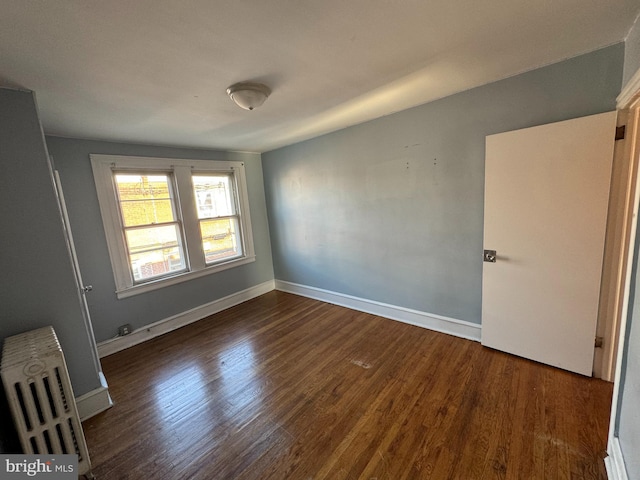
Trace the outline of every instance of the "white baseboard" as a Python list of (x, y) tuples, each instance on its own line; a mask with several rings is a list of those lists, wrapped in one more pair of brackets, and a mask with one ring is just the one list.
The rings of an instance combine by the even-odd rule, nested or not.
[(81, 421), (83, 421), (94, 416), (104, 411), (114, 405), (109, 394), (107, 382), (102, 372), (99, 372), (101, 386), (98, 388), (76, 398), (76, 404)]
[(628, 478), (624, 461), (618, 438), (614, 436), (610, 438), (608, 452), (609, 456), (604, 459), (606, 469), (609, 480), (628, 480)]
[(423, 312), (370, 300), (321, 289), (279, 280), (275, 280), (275, 288), (278, 290), (299, 295), (361, 311), (409, 324), (471, 340), (480, 341), (481, 335), (481, 326), (473, 323), (433, 314)]
[(159, 321), (135, 330), (130, 334), (98, 343), (98, 351), (100, 358), (107, 356), (182, 327), (264, 294), (275, 289), (274, 279), (233, 294)]
[(481, 334), (481, 326), (473, 323), (401, 307), (321, 289), (278, 280), (272, 280), (162, 320), (133, 331), (130, 335), (107, 340), (98, 344), (98, 353), (101, 358), (125, 349), (161, 335), (269, 292), (275, 289), (319, 300), (395, 320), (436, 331), (480, 342)]

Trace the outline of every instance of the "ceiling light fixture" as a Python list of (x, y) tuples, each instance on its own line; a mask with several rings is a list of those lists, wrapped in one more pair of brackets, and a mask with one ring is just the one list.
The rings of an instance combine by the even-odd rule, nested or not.
[(227, 93), (234, 102), (243, 109), (252, 110), (262, 105), (271, 92), (270, 88), (264, 84), (252, 82), (240, 82), (227, 87)]

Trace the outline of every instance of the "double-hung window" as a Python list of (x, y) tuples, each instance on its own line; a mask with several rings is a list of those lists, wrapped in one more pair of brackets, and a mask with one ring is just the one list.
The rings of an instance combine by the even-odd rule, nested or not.
[(187, 267), (182, 237), (181, 224), (176, 205), (171, 173), (155, 172), (119, 172), (115, 171), (113, 175), (128, 259), (134, 284), (185, 271)]
[(194, 191), (196, 199), (198, 217), (205, 261), (209, 265), (230, 258), (235, 258), (242, 255), (242, 243), (239, 239), (240, 233), (240, 220), (233, 193), (233, 176), (226, 174), (214, 174), (200, 173), (192, 176)]
[(251, 230), (244, 164), (240, 162), (191, 160), (101, 155), (90, 155), (118, 296), (122, 298), (254, 261), (255, 257)]

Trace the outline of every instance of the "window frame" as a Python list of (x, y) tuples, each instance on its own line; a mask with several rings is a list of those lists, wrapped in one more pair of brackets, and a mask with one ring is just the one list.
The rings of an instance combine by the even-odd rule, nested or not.
[[(180, 159), (168, 158), (94, 154), (90, 154), (94, 178), (116, 289), (116, 295), (120, 299), (172, 285), (219, 272), (255, 261), (255, 256), (244, 162), (238, 161)], [(175, 195), (175, 206), (177, 215), (181, 222), (187, 271), (139, 282), (134, 281), (129, 262), (129, 255), (124, 234), (124, 223), (122, 219), (115, 182), (114, 171), (118, 173), (136, 173), (165, 171), (171, 173)], [(212, 264), (206, 264), (202, 243), (192, 176), (199, 174), (223, 174), (230, 175), (235, 205), (237, 211), (240, 234), (238, 240), (241, 244), (243, 255)]]

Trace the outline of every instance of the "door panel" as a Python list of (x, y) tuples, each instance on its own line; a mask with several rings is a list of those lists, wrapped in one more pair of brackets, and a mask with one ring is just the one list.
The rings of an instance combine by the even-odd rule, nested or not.
[(486, 140), (484, 248), (498, 251), (495, 263), (484, 263), (483, 276), (482, 340), (483, 345), (585, 375), (591, 375), (597, 317), (612, 159), (616, 112), (602, 114), (490, 136)]

